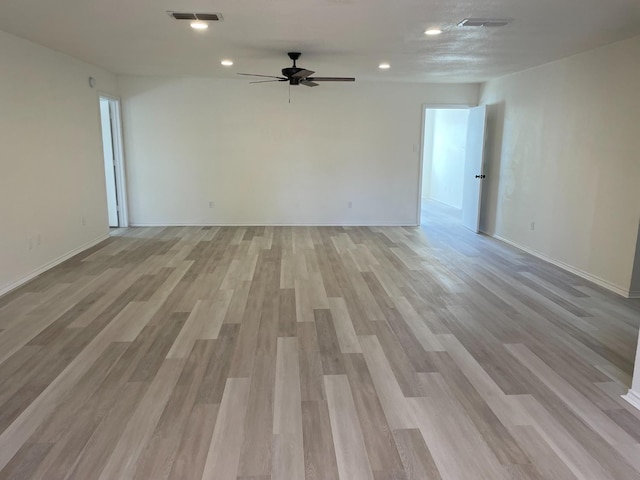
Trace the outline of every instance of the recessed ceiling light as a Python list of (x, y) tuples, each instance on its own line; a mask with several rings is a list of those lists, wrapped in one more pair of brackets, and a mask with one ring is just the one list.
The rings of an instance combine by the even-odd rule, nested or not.
[(388, 63), (381, 63), (379, 66), (380, 69), (388, 69), (390, 68), (390, 64)]
[(194, 21), (190, 23), (191, 28), (198, 30), (204, 30), (208, 29), (208, 25), (206, 22), (198, 21)]
[(233, 61), (228, 59), (226, 59), (221, 61), (221, 65), (226, 66), (231, 66), (233, 65)]
[(425, 31), (425, 34), (428, 35), (435, 36), (433, 35), (438, 35), (442, 33), (442, 30), (441, 30), (437, 28), (433, 28)]

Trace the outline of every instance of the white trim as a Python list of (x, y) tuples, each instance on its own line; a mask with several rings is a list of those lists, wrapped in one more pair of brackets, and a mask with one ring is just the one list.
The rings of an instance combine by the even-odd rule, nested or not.
[(417, 226), (410, 223), (390, 223), (384, 222), (362, 223), (347, 223), (343, 222), (327, 223), (285, 223), (275, 222), (271, 223), (257, 222), (223, 223), (180, 223), (131, 223), (130, 227), (197, 227), (214, 226), (223, 227), (227, 226), (240, 227), (267, 226), (306, 227), (312, 227), (316, 226), (321, 227), (327, 226), (362, 227), (415, 227)]
[(428, 103), (423, 104), (423, 109), (468, 109), (473, 108), (479, 106), (478, 102), (474, 104), (473, 103), (457, 104), (448, 104)]
[(636, 408), (640, 410), (640, 394), (630, 389), (626, 395), (622, 395), (622, 398)]
[(483, 231), (482, 233), (512, 246), (554, 265), (604, 288), (626, 298), (631, 298), (629, 290), (626, 289), (601, 278), (584, 271), (571, 266), (565, 263), (551, 258), (535, 250), (525, 247), (505, 238), (495, 234), (491, 234)]
[(630, 291), (628, 294), (628, 298), (633, 299), (640, 299), (640, 291)]
[(92, 247), (109, 238), (109, 234), (100, 236), (100, 237), (80, 246), (42, 266), (16, 281), (0, 289), (0, 296), (4, 295), (28, 282), (37, 276), (54, 267), (87, 249)]
[(117, 184), (119, 199), (120, 227), (129, 227), (128, 204), (126, 181), (126, 175), (124, 149), (124, 141), (122, 125), (121, 104), (120, 98), (112, 102), (115, 110), (113, 119), (114, 125), (112, 134), (114, 139), (114, 156), (116, 164), (117, 174), (119, 180)]
[(426, 111), (428, 107), (423, 104), (422, 106), (421, 119), (421, 127), (419, 151), (418, 166), (418, 190), (417, 195), (416, 218), (416, 226), (420, 226), (421, 222), (422, 194), (422, 185), (424, 154), (425, 128)]
[(116, 171), (116, 189), (118, 201), (118, 208), (119, 227), (124, 228), (129, 227), (128, 208), (128, 202), (126, 184), (126, 175), (124, 151), (124, 140), (122, 126), (121, 105), (121, 101), (119, 97), (104, 93), (99, 91), (99, 99), (103, 98), (109, 101), (112, 125), (113, 154)]
[(116, 96), (98, 89), (97, 92), (99, 97), (102, 97), (106, 99), (120, 101), (120, 97)]

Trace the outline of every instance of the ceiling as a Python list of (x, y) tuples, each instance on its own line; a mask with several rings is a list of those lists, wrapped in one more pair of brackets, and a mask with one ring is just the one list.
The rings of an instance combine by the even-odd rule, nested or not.
[[(236, 71), (278, 75), (280, 69), (291, 64), (285, 53), (293, 50), (304, 52), (298, 65), (313, 70), (320, 76), (355, 76), (358, 80), (428, 82), (480, 82), (640, 34), (640, 0), (221, 0), (215, 1), (193, 0), (3, 0), (0, 29), (100, 66), (118, 74), (176, 76), (207, 76), (233, 78), (246, 82), (248, 78), (236, 76)], [(198, 32), (191, 29), (188, 21), (177, 21), (166, 15), (169, 10), (181, 12), (216, 12), (222, 14), (224, 21), (210, 24), (208, 31)], [(512, 18), (512, 22), (503, 28), (463, 28), (455, 25), (466, 17)], [(422, 32), (434, 25), (445, 31), (438, 37), (428, 37)], [(231, 67), (222, 67), (219, 61), (229, 57), (236, 63)], [(377, 69), (380, 62), (391, 63), (389, 71)]]

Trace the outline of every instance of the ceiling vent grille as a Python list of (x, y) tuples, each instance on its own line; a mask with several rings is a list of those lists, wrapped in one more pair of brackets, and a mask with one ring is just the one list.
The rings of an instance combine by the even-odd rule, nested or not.
[(177, 20), (188, 20), (195, 21), (193, 20), (206, 21), (222, 21), (222, 15), (218, 13), (192, 13), (178, 12), (168, 11), (167, 14), (171, 17)]
[(509, 19), (500, 19), (478, 18), (467, 18), (458, 23), (458, 26), (463, 27), (501, 27), (505, 26), (512, 21)]

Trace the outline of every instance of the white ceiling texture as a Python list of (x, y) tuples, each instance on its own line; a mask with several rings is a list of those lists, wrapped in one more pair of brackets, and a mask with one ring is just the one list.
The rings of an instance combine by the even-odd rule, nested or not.
[[(315, 71), (317, 76), (355, 76), (359, 81), (452, 82), (479, 82), (537, 65), (640, 34), (640, 0), (144, 0), (3, 0), (0, 9), (0, 29), (103, 67), (117, 74), (179, 76), (208, 76), (249, 80), (234, 74), (240, 72), (278, 75), (281, 68), (290, 66), (287, 51), (303, 52), (298, 65)], [(202, 33), (191, 29), (188, 21), (173, 20), (166, 11), (220, 13), (224, 19)], [(506, 27), (460, 28), (457, 23), (468, 17), (513, 19)], [(437, 26), (444, 31), (440, 36), (425, 36), (424, 30)], [(227, 57), (235, 62), (232, 67), (222, 67), (219, 62)], [(382, 71), (377, 65), (387, 61), (392, 68)]]

